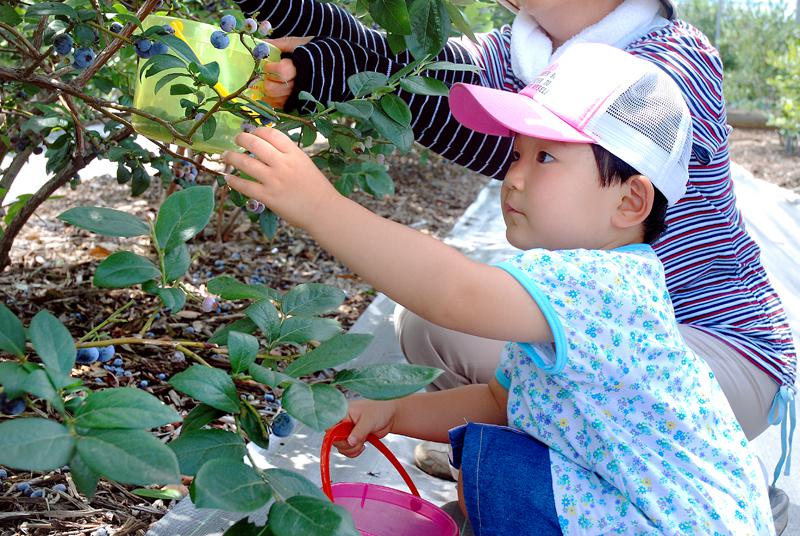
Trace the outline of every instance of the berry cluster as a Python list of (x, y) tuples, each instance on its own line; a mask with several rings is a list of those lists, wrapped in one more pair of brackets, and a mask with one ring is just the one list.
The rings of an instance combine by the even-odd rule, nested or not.
[(255, 214), (261, 214), (266, 208), (264, 204), (259, 201), (255, 199), (249, 199), (247, 203), (247, 210)]
[(198, 175), (198, 169), (194, 164), (184, 161), (180, 161), (173, 164), (173, 174), (176, 179), (184, 179), (191, 183), (195, 182)]
[[(237, 18), (229, 14), (224, 16), (220, 20), (220, 30), (215, 31), (211, 34), (210, 39), (211, 44), (216, 48), (222, 50), (227, 48), (230, 43), (229, 33), (234, 32), (237, 28)], [(263, 21), (259, 24), (254, 18), (245, 18), (241, 25), (241, 30), (246, 34), (251, 35), (257, 33), (261, 36), (266, 36), (272, 33), (272, 27), (269, 21)], [(252, 49), (252, 54), (255, 59), (260, 60), (266, 58), (269, 54), (270, 49), (268, 45), (264, 43), (259, 43)]]
[(81, 364), (90, 364), (98, 361), (101, 363), (106, 363), (114, 357), (115, 353), (115, 349), (114, 345), (109, 345), (104, 347), (96, 347), (82, 348), (78, 349), (76, 357), (76, 363)]

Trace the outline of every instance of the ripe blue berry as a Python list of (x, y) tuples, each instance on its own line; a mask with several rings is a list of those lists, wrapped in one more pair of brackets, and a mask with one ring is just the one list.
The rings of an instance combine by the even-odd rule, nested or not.
[(288, 437), (293, 432), (295, 425), (294, 419), (287, 413), (281, 411), (273, 420), (271, 424), (271, 432), (277, 437)]
[(34, 490), (33, 490), (30, 495), (31, 498), (42, 498), (44, 495), (44, 491), (42, 488), (38, 488)]
[(140, 389), (141, 388), (146, 388), (150, 385), (149, 384), (148, 380), (144, 380), (144, 379), (139, 382)]
[(7, 478), (8, 475), (6, 470), (4, 469), (0, 469), (0, 480)]
[(202, 303), (202, 310), (205, 312), (210, 312), (214, 310), (216, 306), (216, 298), (213, 296), (206, 296)]
[(274, 394), (270, 393), (266, 393), (264, 396), (265, 401), (270, 404), (275, 402), (275, 398)]
[(115, 358), (112, 364), (112, 365), (117, 367), (122, 366), (123, 362), (124, 361), (120, 358)]
[(73, 64), (76, 68), (80, 69), (84, 69), (88, 67), (95, 59), (96, 55), (93, 49), (89, 48), (80, 48), (75, 50), (74, 56), (74, 60)]
[(258, 24), (256, 20), (251, 18), (244, 19), (243, 28), (244, 32), (248, 34), (252, 34), (258, 29)]
[(256, 60), (260, 60), (265, 58), (269, 55), (270, 51), (269, 46), (265, 43), (259, 43), (253, 48), (252, 55)]
[(256, 128), (256, 126), (251, 123), (247, 122), (243, 122), (241, 126), (241, 130), (246, 133), (252, 133)]
[(67, 488), (64, 484), (59, 483), (59, 484), (54, 485), (52, 488), (53, 491), (62, 493), (66, 492)]
[(161, 382), (162, 381), (166, 380), (167, 376), (165, 373), (160, 373), (158, 374), (157, 375), (157, 380), (158, 378)]
[(152, 47), (152, 41), (146, 38), (142, 38), (135, 41), (134, 45), (136, 53), (139, 57), (147, 59), (151, 55), (150, 51)]
[(25, 409), (26, 405), (23, 398), (16, 398), (18, 399), (6, 400), (4, 399), (1, 409), (3, 413), (7, 415), (14, 416), (21, 414)]
[(54, 48), (56, 52), (60, 55), (64, 56), (68, 54), (72, 51), (73, 41), (70, 35), (62, 33), (56, 36), (53, 42)]
[(132, 377), (133, 373), (131, 371), (127, 370), (126, 369), (123, 373), (123, 376), (126, 377)]
[(90, 364), (98, 360), (100, 355), (99, 349), (96, 347), (91, 347), (89, 348), (82, 348), (78, 350), (76, 358), (76, 362), (80, 364)]
[(169, 51), (169, 47), (165, 44), (161, 42), (153, 42), (150, 51), (149, 51), (151, 55), (156, 55), (167, 54)]
[(121, 23), (117, 22), (113, 22), (110, 27), (110, 31), (114, 33), (119, 33), (123, 30), (123, 26)]
[(99, 361), (102, 363), (106, 363), (114, 357), (115, 353), (115, 348), (113, 344), (108, 346), (102, 347), (99, 350)]
[(232, 15), (226, 15), (221, 18), (220, 23), (220, 27), (225, 33), (230, 32), (234, 30), (236, 26), (236, 18)]
[(210, 40), (211, 44), (216, 48), (221, 50), (227, 48), (230, 43), (230, 39), (225, 32), (217, 30), (212, 33)]
[(99, 528), (93, 532), (92, 532), (90, 536), (109, 536), (107, 529), (105, 527), (101, 527)]
[(168, 25), (164, 25), (164, 33), (169, 35), (173, 35), (175, 34), (175, 30), (171, 25), (167, 24)]
[(271, 24), (268, 20), (264, 20), (259, 24), (258, 29), (258, 33), (262, 36), (266, 36), (270, 35), (272, 31), (272, 28)]
[(29, 483), (26, 482), (16, 483), (16, 489), (24, 493), (29, 490), (30, 490), (31, 487)]

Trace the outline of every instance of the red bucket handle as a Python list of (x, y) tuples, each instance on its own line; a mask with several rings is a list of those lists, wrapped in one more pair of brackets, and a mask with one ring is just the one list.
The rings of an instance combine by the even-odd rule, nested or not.
[[(330, 454), (333, 441), (346, 440), (355, 425), (351, 422), (340, 422), (326, 432), (322, 445), (320, 464), (322, 488), (327, 497), (333, 501), (333, 496), (331, 487), (330, 470)], [(376, 447), (391, 463), (399, 473), (414, 496), (421, 497), (411, 478), (405, 470), (402, 465), (388, 448), (375, 436), (375, 435), (371, 434), (367, 437), (367, 441)]]

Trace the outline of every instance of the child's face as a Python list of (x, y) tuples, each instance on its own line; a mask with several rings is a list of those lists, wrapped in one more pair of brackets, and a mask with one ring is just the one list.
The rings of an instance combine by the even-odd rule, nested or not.
[(539, 247), (549, 249), (600, 249), (613, 245), (616, 235), (611, 219), (622, 199), (621, 185), (601, 187), (599, 172), (590, 144), (558, 142), (518, 135), (513, 146), (520, 157), (511, 166), (504, 180), (501, 193), (502, 210), (507, 229), (506, 234), (508, 241), (517, 248), (526, 250)]

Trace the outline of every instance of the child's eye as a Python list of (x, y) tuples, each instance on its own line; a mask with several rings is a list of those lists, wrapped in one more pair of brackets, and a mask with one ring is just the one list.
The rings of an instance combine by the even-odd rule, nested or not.
[(544, 151), (540, 151), (537, 155), (537, 162), (542, 163), (547, 163), (554, 160), (554, 157), (548, 153)]
[(512, 151), (511, 156), (511, 160), (515, 162), (516, 161), (518, 161), (521, 157), (520, 153), (517, 151)]

